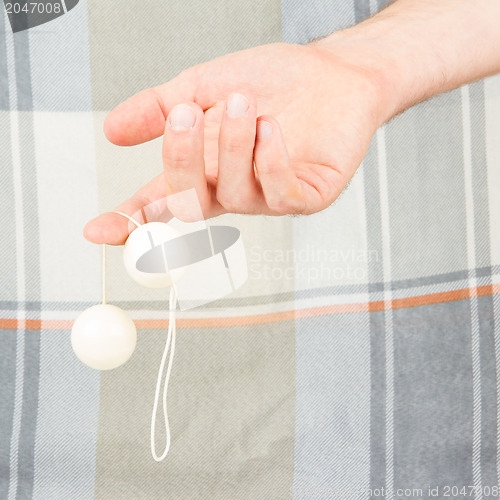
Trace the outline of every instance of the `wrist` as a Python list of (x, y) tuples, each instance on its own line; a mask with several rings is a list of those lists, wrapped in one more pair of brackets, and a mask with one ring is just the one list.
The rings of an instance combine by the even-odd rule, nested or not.
[(387, 57), (386, 43), (382, 40), (359, 37), (350, 30), (338, 31), (326, 38), (311, 43), (310, 45), (326, 54), (334, 70), (338, 71), (339, 64), (350, 67), (356, 71), (369, 82), (377, 104), (378, 111), (377, 117), (379, 127), (407, 107), (406, 103), (410, 100), (406, 93), (407, 87), (404, 82), (405, 70), (391, 57)]
[(398, 0), (371, 18), (350, 28), (336, 32), (326, 38), (314, 43), (335, 58), (342, 58), (362, 67), (372, 74), (379, 87), (386, 111), (385, 122), (407, 108), (436, 94), (454, 89), (459, 86), (496, 73), (500, 71), (500, 32), (497, 25), (500, 14), (500, 3), (489, 0), (441, 0), (437, 1), (407, 0)]

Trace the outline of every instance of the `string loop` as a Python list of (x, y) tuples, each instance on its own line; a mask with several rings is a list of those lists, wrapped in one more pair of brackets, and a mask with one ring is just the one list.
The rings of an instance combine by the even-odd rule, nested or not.
[[(174, 287), (172, 286), (169, 297), (169, 321), (167, 338), (158, 374), (151, 423), (151, 452), (155, 461), (160, 462), (166, 457), (170, 448), (171, 438), (168, 418), (167, 405), (167, 397), (168, 385), (175, 351), (176, 329), (176, 318), (175, 313), (177, 301)], [(156, 455), (155, 437), (156, 417), (165, 362), (168, 356), (167, 370), (165, 376), (162, 403), (166, 434), (166, 443), (164, 453), (160, 456)], [(125, 217), (135, 224), (138, 227), (142, 226), (136, 220), (126, 214), (115, 210), (114, 212)]]
[[(162, 461), (167, 456), (170, 446), (171, 440), (167, 408), (167, 398), (168, 384), (170, 376), (175, 349), (176, 331), (175, 315), (176, 301), (176, 297), (174, 287), (172, 287), (170, 292), (169, 301), (169, 322), (167, 338), (158, 374), (151, 424), (151, 450), (153, 458), (158, 462)], [(166, 434), (166, 443), (164, 452), (160, 457), (156, 454), (155, 439), (155, 427), (158, 402), (165, 361), (170, 350), (165, 378), (162, 403)]]

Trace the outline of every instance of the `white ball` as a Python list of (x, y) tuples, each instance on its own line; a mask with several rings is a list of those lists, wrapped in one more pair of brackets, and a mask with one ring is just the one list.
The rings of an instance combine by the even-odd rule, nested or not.
[(127, 271), (131, 278), (139, 284), (149, 288), (164, 288), (172, 286), (172, 281), (169, 272), (163, 273), (147, 273), (140, 271), (135, 267), (138, 259), (152, 248), (181, 235), (181, 233), (166, 223), (158, 222), (152, 222), (141, 225), (131, 233), (125, 243), (123, 254), (124, 264)]
[(85, 364), (92, 368), (100, 370), (107, 370), (115, 368), (125, 363), (131, 356), (135, 349), (137, 338), (136, 328), (133, 321), (126, 312), (116, 306), (108, 304), (100, 304), (91, 307), (82, 312), (75, 321), (72, 328), (71, 339), (73, 349), (77, 357)]

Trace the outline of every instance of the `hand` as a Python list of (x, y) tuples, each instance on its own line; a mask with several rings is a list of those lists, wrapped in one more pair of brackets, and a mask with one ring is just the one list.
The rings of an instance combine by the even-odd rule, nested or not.
[[(308, 45), (272, 44), (234, 53), (188, 69), (166, 84), (140, 92), (115, 108), (106, 119), (103, 132), (116, 145), (130, 146), (164, 135), (163, 154), (164, 171), (116, 209), (131, 215), (150, 203), (171, 193), (195, 187), (205, 219), (227, 212), (279, 215), (288, 214), (310, 214), (327, 208), (339, 195), (363, 159), (373, 134), (387, 117), (380, 76), (375, 69), (357, 65), (355, 55), (323, 49), (320, 42)], [(87, 224), (84, 231), (85, 238), (96, 243), (123, 244), (128, 235), (127, 219), (110, 212), (101, 215)]]
[[(225, 212), (258, 213), (278, 215), (289, 213), (311, 214), (328, 207), (338, 196), (361, 162), (374, 132), (383, 123), (408, 107), (431, 96), (500, 71), (500, 31), (497, 26), (500, 13), (500, 3), (489, 0), (397, 0), (367, 21), (308, 45), (273, 44), (239, 52), (188, 69), (166, 84), (139, 93), (118, 106), (105, 120), (104, 131), (109, 140), (119, 145), (133, 145), (164, 135), (163, 161), (165, 170), (116, 209), (131, 214), (171, 193), (195, 187), (206, 219)], [(122, 244), (128, 236), (128, 220), (116, 214), (106, 213), (89, 222), (84, 229), (85, 238), (96, 243)], [(225, 112), (226, 102), (233, 91), (245, 96), (250, 105), (243, 114)], [(190, 107), (195, 116), (194, 127), (180, 130), (175, 118), (186, 126), (190, 111), (176, 106), (180, 102)]]

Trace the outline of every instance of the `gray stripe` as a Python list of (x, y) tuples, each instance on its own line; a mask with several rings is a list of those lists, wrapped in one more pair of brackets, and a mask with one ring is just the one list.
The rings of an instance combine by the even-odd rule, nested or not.
[[(386, 410), (385, 406), (387, 382), (386, 363), (387, 359), (385, 338), (386, 326), (386, 311), (373, 312), (369, 315), (370, 327), (370, 346), (371, 380), (370, 411), (370, 488), (374, 490), (386, 486), (387, 479), (386, 468)], [(384, 300), (384, 291), (385, 287), (394, 288), (389, 284), (384, 284), (384, 258), (382, 236), (382, 221), (378, 156), (378, 143), (375, 135), (371, 143), (368, 153), (363, 162), (364, 168), (366, 218), (367, 234), (367, 248), (376, 250), (379, 259), (374, 262), (368, 260), (369, 290), (369, 302)], [(355, 7), (356, 24), (361, 22), (371, 15), (370, 0), (355, 0)], [(375, 494), (370, 498), (379, 498)]]
[[(9, 83), (8, 79), (7, 56), (5, 33), (5, 26), (7, 25), (5, 17), (6, 15), (5, 9), (2, 7), (0, 15), (0, 34), (1, 32), (0, 39), (1, 40), (0, 47), (0, 111), (9, 110), (10, 108)], [(10, 147), (9, 149), (2, 149), (2, 151), (10, 151)], [(8, 132), (8, 129), (4, 128), (2, 129)]]
[[(8, 231), (2, 231), (2, 239), (0, 259), (1, 293), (1, 298), (12, 300), (16, 298), (17, 292), (16, 253), (16, 239), (13, 221), (15, 221), (15, 203), (13, 185), (10, 118), (8, 113), (1, 110), (8, 109), (9, 105), (9, 84), (8, 80), (6, 44), (3, 28), (6, 24), (5, 15), (5, 9), (0, 8), (1, 41), (0, 46), (0, 148), (2, 152), (0, 167), (0, 173), (2, 180), (0, 184), (0, 227), (12, 229)], [(15, 395), (17, 330), (5, 330), (1, 332), (0, 379), (0, 498), (7, 498), (9, 485), (10, 455), (10, 445), (12, 436)]]
[(464, 177), (458, 173), (462, 162), (461, 91), (453, 91), (411, 108), (388, 124), (386, 138), (390, 185), (389, 193), (392, 218), (391, 223), (391, 254), (395, 256), (392, 273), (393, 279), (404, 279), (409, 275), (424, 276), (442, 272), (454, 272), (468, 268), (465, 240), (465, 220)]
[(440, 499), (445, 485), (467, 486), (472, 484), (471, 456), (472, 428), (471, 340), (470, 306), (468, 301), (458, 301), (394, 311), (395, 376), (395, 487), (424, 487), (424, 495), (417, 498), (429, 498), (426, 489), (428, 485), (440, 486)]
[(300, 319), (296, 321), (297, 339), (296, 421), (294, 499), (335, 499), (354, 498), (356, 489), (367, 491), (369, 484), (370, 448), (370, 356), (369, 313)]
[[(35, 301), (41, 299), (40, 288), (39, 240), (38, 221), (37, 180), (34, 144), (33, 113), (19, 113), (19, 130), (22, 194), (23, 203), (25, 288), (26, 300)], [(16, 499), (31, 499), (33, 490), (34, 464), (34, 449), (38, 402), (40, 334), (38, 330), (25, 330), (25, 339), (23, 393), (22, 413), (18, 455), (18, 482)], [(14, 34), (14, 42), (18, 109), (24, 111), (33, 111), (32, 100), (29, 49), (29, 35), (27, 31)]]
[[(471, 160), (473, 173), (472, 180), (474, 207), (474, 224), (476, 265), (487, 267), (491, 265), (490, 240), (489, 199), (486, 151), (486, 129), (484, 82), (480, 81), (469, 86), (472, 156)], [(479, 327), (480, 337), (482, 408), (481, 472), (484, 486), (492, 486), (497, 484), (496, 465), (496, 417), (496, 380), (492, 375), (495, 371), (495, 352), (493, 314), (493, 296), (478, 298)], [(475, 271), (479, 285), (492, 285), (491, 273), (480, 278)]]
[(13, 418), (15, 395), (16, 352), (17, 338), (17, 334), (16, 330), (7, 330), (2, 332), (1, 337), (2, 338), (1, 345), (2, 353), (0, 357), (0, 399), (1, 403), (0, 410), (0, 498), (4, 499), (8, 497), (9, 481), (10, 447), (13, 425)]
[(354, 24), (354, 17), (353, 0), (336, 0), (334, 7), (330, 1), (323, 0), (315, 2), (305, 2), (301, 0), (282, 0), (282, 4), (283, 18), (282, 23), (283, 41), (290, 43), (306, 43), (314, 39), (328, 35), (335, 31), (342, 29), (350, 25)]
[[(477, 488), (474, 497), (479, 500), (483, 499), (481, 462), (482, 450), (482, 429), (481, 352), (480, 319), (478, 301), (477, 297), (471, 296), (469, 301), (470, 309), (471, 339), (472, 374), (472, 425), (473, 429), (472, 440), (472, 469), (473, 485)], [(472, 151), (473, 147), (472, 143), (470, 99), (470, 93), (468, 85), (461, 88), (462, 106), (463, 140), (463, 157), (466, 207), (467, 215), (471, 216), (473, 220), (466, 219), (466, 235), (468, 261), (470, 266), (475, 265), (476, 259), (475, 245), (474, 202)], [(473, 269), (469, 272), (469, 282), (475, 285), (476, 281), (475, 273)]]
[[(91, 85), (89, 73), (89, 51), (87, 17), (87, 0), (81, 0), (74, 10), (62, 19), (56, 21), (46, 27), (30, 29), (31, 49), (31, 78), (33, 93), (33, 106), (35, 111), (88, 111), (92, 110), (91, 95)], [(46, 32), (49, 28), (52, 32), (49, 37)]]
[(17, 109), (21, 111), (33, 111), (32, 89), (31, 87), (29, 41), (29, 33), (27, 32), (14, 34), (15, 66), (15, 72), (17, 95)]
[[(480, 348), (481, 356), (481, 375), (482, 409), (481, 469), (482, 473), (483, 486), (493, 486), (497, 484), (496, 462), (497, 444), (496, 436), (497, 432), (496, 395), (496, 380), (494, 374), (496, 368), (494, 335), (493, 312), (493, 304), (492, 297), (478, 297), (479, 329), (481, 336), (481, 344)], [(489, 496), (483, 495), (483, 498), (498, 498), (498, 496)]]
[(500, 344), (499, 340), (500, 326), (500, 295), (493, 295), (493, 313), (494, 315), (493, 320), (494, 340), (496, 364), (495, 370), (496, 376), (496, 387), (497, 409), (496, 416), (497, 420), (496, 435), (496, 441), (497, 445), (496, 454), (496, 460), (497, 484), (500, 484), (500, 458), (499, 460), (500, 452), (500, 379)]
[[(40, 338), (39, 409), (37, 419), (35, 448), (33, 500), (91, 499), (94, 495), (96, 468), (96, 452), (101, 372), (89, 368), (76, 357), (71, 346), (70, 332), (63, 330), (43, 331)], [(49, 27), (54, 32), (49, 36), (41, 30), (30, 30), (31, 47), (30, 51), (34, 110), (65, 110), (64, 120), (75, 125), (79, 133), (94, 138), (93, 121), (88, 121), (85, 113), (70, 113), (76, 110), (91, 110), (90, 74), (87, 13), (86, 1), (82, 0), (75, 9)], [(42, 283), (51, 280), (54, 261), (62, 252), (52, 251), (56, 255), (48, 256), (46, 250), (55, 243), (62, 244), (62, 237), (52, 241), (45, 222), (57, 219), (54, 208), (46, 203), (48, 185), (53, 177), (52, 197), (76, 186), (88, 196), (83, 207), (73, 203), (80, 210), (72, 210), (79, 219), (97, 208), (95, 193), (87, 192), (97, 188), (88, 179), (95, 178), (95, 156), (93, 148), (89, 149), (81, 144), (67, 144), (67, 134), (58, 132), (60, 155), (56, 141), (41, 145), (37, 150), (42, 157), (57, 156), (51, 166), (43, 164), (44, 171), (38, 171), (40, 221), (41, 275)], [(66, 279), (75, 286), (75, 277), (84, 275), (69, 272)], [(55, 181), (65, 161), (67, 174)], [(62, 227), (69, 230), (68, 221), (63, 216)], [(36, 123), (35, 134), (44, 133), (39, 128), (41, 123)], [(72, 156), (79, 157), (81, 161), (71, 162)], [(95, 303), (86, 303), (81, 309), (87, 308)], [(61, 289), (57, 297), (66, 297)], [(46, 311), (43, 301), (40, 309)], [(86, 161), (88, 167), (80, 169)]]
[[(373, 312), (369, 315), (370, 321), (371, 378), (370, 429), (370, 488), (373, 490), (384, 487), (386, 482), (386, 426), (385, 411), (386, 377), (385, 369), (386, 361), (385, 340), (384, 336), (386, 323), (385, 312)], [(378, 498), (380, 497), (372, 494), (371, 498)]]
[[(468, 301), (460, 301), (409, 309), (394, 310), (395, 405), (394, 428), (395, 487), (438, 485), (468, 485), (468, 479), (472, 480), (470, 466), (471, 420), (470, 351), (470, 318)], [(459, 170), (462, 163), (461, 93), (456, 91), (435, 98), (410, 109), (390, 123), (386, 132), (389, 176), (389, 195), (391, 210), (391, 234), (392, 276), (397, 279), (412, 275), (423, 276), (444, 270), (452, 274), (468, 268), (466, 245), (464, 179)]]
[[(382, 488), (385, 484), (386, 473), (385, 448), (386, 435), (385, 424), (385, 400), (386, 378), (385, 367), (386, 363), (385, 342), (385, 311), (369, 314), (370, 324), (371, 380), (370, 413), (371, 430), (370, 441), (370, 489)], [(381, 211), (379, 185), (378, 158), (378, 145), (375, 137), (371, 143), (369, 150), (363, 162), (366, 212), (367, 242), (367, 247), (378, 251), (379, 260), (368, 263), (368, 272), (369, 280), (375, 282), (369, 285), (369, 301), (376, 301), (383, 300), (383, 254), (381, 220)]]
[(361, 22), (370, 16), (370, 0), (355, 0), (354, 8), (355, 12), (355, 23), (357, 24)]
[(377, 0), (378, 10), (379, 11), (381, 10), (394, 1), (395, 0)]
[(42, 337), (40, 357), (40, 380), (39, 395), (40, 407), (37, 424), (33, 500), (41, 500), (92, 499), (95, 485), (96, 465), (96, 447), (99, 409), (99, 382), (102, 372), (88, 368), (76, 357), (71, 346), (69, 331), (57, 330)]
[(479, 268), (490, 268), (491, 264), (489, 220), (489, 201), (486, 150), (486, 124), (485, 109), (484, 80), (470, 85), (469, 84), (471, 120), (472, 163), (473, 173), (474, 219), (474, 223), (476, 246), (476, 266)]

